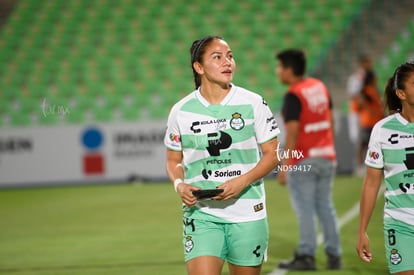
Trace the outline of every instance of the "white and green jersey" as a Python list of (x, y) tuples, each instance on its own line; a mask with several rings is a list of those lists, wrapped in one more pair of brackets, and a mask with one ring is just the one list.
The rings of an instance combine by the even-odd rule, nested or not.
[(372, 131), (365, 162), (367, 166), (384, 170), (384, 177), (386, 186), (386, 190), (385, 194), (386, 202), (384, 210), (384, 219), (392, 218), (414, 226), (414, 123), (410, 123), (398, 113), (383, 119), (376, 124)]
[[(278, 135), (280, 131), (273, 115), (263, 98), (257, 94), (233, 85), (227, 96), (220, 104), (214, 105), (210, 104), (203, 98), (197, 89), (174, 105), (169, 115), (165, 139), (166, 148), (176, 151), (183, 151), (183, 163), (185, 174), (185, 182), (204, 189), (212, 189), (230, 179), (244, 174), (256, 166), (261, 156), (259, 144), (265, 143)], [(220, 222), (238, 222), (259, 220), (266, 217), (265, 193), (263, 179), (253, 183), (242, 192), (238, 198), (224, 201), (208, 200), (200, 200), (196, 206), (190, 209), (184, 206), (184, 216)]]

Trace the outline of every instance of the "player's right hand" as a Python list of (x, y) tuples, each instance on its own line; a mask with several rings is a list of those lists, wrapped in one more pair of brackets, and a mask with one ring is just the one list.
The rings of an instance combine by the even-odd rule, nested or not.
[(194, 196), (192, 192), (192, 191), (197, 190), (201, 189), (200, 188), (193, 186), (189, 184), (184, 183), (180, 183), (177, 187), (177, 192), (181, 198), (182, 202), (188, 207), (190, 208), (194, 206), (197, 202), (197, 197)]

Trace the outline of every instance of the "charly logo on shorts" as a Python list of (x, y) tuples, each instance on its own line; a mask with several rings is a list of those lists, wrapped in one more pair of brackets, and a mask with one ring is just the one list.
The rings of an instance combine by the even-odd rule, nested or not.
[(191, 236), (187, 236), (186, 238), (185, 245), (185, 251), (188, 253), (193, 249), (194, 245), (193, 241)]
[(397, 249), (392, 249), (391, 251), (390, 258), (390, 262), (394, 265), (398, 265), (402, 260), (402, 258), (400, 254), (399, 254)]
[(231, 128), (238, 131), (239, 130), (243, 129), (245, 125), (244, 119), (240, 116), (242, 116), (241, 114), (236, 112), (237, 113), (232, 114), (232, 119), (230, 120), (230, 124)]

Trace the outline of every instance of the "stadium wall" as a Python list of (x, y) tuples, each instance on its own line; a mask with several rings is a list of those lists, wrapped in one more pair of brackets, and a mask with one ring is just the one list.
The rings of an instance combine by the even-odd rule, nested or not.
[(12, 187), (36, 185), (49, 185), (74, 183), (113, 182), (137, 180), (150, 180), (165, 179), (165, 149), (163, 145), (163, 138), (165, 130), (165, 121), (158, 122), (98, 124), (67, 126), (15, 128), (0, 130), (0, 187)]

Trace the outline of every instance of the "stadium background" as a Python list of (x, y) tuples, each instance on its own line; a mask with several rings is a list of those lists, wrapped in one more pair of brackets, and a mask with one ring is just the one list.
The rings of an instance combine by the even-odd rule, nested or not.
[(339, 154), (338, 173), (343, 174), (352, 172), (352, 151), (347, 137), (346, 116), (347, 111), (346, 78), (354, 68), (358, 53), (366, 52), (374, 59), (380, 88), (392, 73), (395, 66), (413, 57), (414, 19), (412, 12), (414, 3), (408, 0), (390, 1), (373, 0), (263, 1), (234, 1), (138, 0), (45, 1), (29, 0), (23, 1), (1, 0), (0, 4), (1, 16), (0, 39), (0, 185), (5, 186), (139, 180), (158, 180), (164, 178), (162, 137), (168, 112), (173, 103), (193, 89), (188, 49), (192, 41), (208, 34), (222, 35), (232, 46), (238, 67), (234, 82), (263, 95), (276, 115), (279, 113), (284, 87), (279, 83), (274, 74), (276, 51), (289, 47), (299, 47), (305, 49), (308, 59), (308, 73), (325, 81), (332, 94), (338, 122), (336, 131)]

